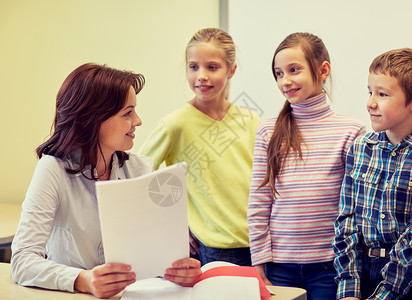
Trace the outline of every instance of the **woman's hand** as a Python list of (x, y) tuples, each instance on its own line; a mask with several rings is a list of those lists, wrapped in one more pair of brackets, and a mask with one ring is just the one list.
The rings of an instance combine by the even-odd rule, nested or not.
[(266, 286), (267, 285), (271, 285), (269, 286), (273, 285), (268, 279), (267, 277), (266, 277), (264, 264), (259, 264), (261, 265), (256, 265), (254, 266), (255, 268), (258, 272), (262, 279)]
[(78, 276), (74, 284), (74, 288), (79, 291), (85, 293), (90, 293), (99, 298), (107, 298), (115, 295), (124, 290), (129, 285), (136, 281), (136, 277), (134, 272), (130, 272), (132, 266), (118, 263), (110, 263), (97, 266), (90, 270), (83, 270)]
[(164, 273), (164, 278), (174, 283), (182, 286), (191, 287), (196, 283), (198, 279), (202, 272), (200, 268), (201, 264), (198, 260), (191, 258), (186, 258), (177, 261), (172, 264), (172, 267), (167, 269), (165, 275)]

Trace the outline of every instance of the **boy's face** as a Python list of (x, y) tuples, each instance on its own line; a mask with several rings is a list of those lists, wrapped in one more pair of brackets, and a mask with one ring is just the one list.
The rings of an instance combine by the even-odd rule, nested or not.
[(378, 131), (385, 131), (390, 142), (395, 145), (401, 141), (405, 137), (412, 132), (412, 102), (406, 105), (406, 97), (397, 79), (394, 77), (387, 74), (377, 73), (379, 74), (370, 73), (368, 79), (368, 88), (370, 97), (367, 103), (367, 109), (370, 115), (373, 130)]

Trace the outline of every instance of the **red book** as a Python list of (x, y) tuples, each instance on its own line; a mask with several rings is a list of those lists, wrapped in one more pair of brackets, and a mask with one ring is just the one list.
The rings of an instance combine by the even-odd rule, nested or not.
[(271, 298), (271, 295), (262, 279), (257, 271), (254, 267), (241, 266), (237, 266), (222, 266), (214, 267), (203, 272), (199, 278), (197, 282), (201, 281), (208, 278), (219, 276), (233, 276), (248, 277), (252, 277), (257, 278), (259, 282), (259, 286), (260, 294), (262, 300)]

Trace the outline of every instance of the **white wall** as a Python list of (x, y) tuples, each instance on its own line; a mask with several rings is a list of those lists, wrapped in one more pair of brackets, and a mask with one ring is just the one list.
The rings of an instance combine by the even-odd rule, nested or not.
[(137, 110), (143, 121), (143, 126), (136, 131), (135, 147), (131, 150), (136, 152), (160, 117), (180, 106), (192, 96), (185, 77), (184, 54), (186, 45), (193, 33), (204, 27), (219, 27), (219, 0), (204, 1), (200, 0), (61, 0), (0, 0), (0, 107), (1, 111), (0, 124), (0, 202), (19, 202), (23, 200), (37, 161), (34, 150), (48, 136), (54, 115), (56, 94), (63, 81), (72, 70), (85, 62), (105, 63), (112, 67), (129, 70), (145, 74), (147, 85), (137, 97), (138, 105)]
[[(368, 97), (367, 83), (368, 69), (374, 57), (390, 49), (406, 47), (412, 47), (411, 17), (412, 0), (349, 0), (341, 1), (319, 0), (272, 1), (268, 0), (229, 0), (228, 19), (229, 31), (238, 47), (238, 70), (232, 81), (231, 99), (235, 100), (244, 91), (261, 110), (263, 120), (276, 115), (285, 101), (277, 87), (271, 71), (271, 64), (274, 52), (279, 43), (289, 34), (295, 32), (309, 32), (318, 35), (324, 42), (331, 56), (333, 89), (332, 94), (333, 107), (338, 113), (354, 117), (362, 121), (371, 129), (366, 107), (366, 101)], [(254, 104), (248, 99), (250, 105)]]
[(308, 31), (320, 35), (332, 56), (334, 86), (333, 99), (337, 111), (360, 119), (369, 125), (365, 104), (367, 97), (366, 82), (369, 64), (375, 56), (388, 49), (412, 46), (410, 19), (412, 0), (380, 0), (347, 1), (305, 0), (286, 1), (258, 0), (121, 0), (117, 1), (107, 0), (0, 0), (0, 103), (1, 107), (0, 130), (0, 201), (19, 202), (23, 200), (37, 161), (34, 150), (48, 135), (54, 112), (55, 97), (63, 80), (76, 67), (85, 62), (106, 63), (110, 66), (143, 73), (147, 80), (147, 85), (138, 96), (138, 111), (143, 121), (143, 126), (137, 130), (136, 144), (132, 151), (137, 151), (160, 117), (178, 107), (192, 96), (184, 75), (184, 52), (186, 44), (194, 32), (202, 27), (219, 27), (219, 4), (228, 1), (229, 31), (238, 47), (238, 69), (232, 81), (231, 94), (232, 102), (244, 91), (252, 98), (245, 103), (252, 107), (254, 101), (261, 110), (263, 119), (274, 116), (283, 101), (272, 76), (270, 67), (273, 53), (277, 45), (287, 34), (297, 31)]

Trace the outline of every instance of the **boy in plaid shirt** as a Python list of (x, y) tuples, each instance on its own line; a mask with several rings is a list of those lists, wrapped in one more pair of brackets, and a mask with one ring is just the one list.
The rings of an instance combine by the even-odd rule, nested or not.
[(337, 273), (338, 290), (336, 299), (412, 299), (412, 222), (411, 217), (412, 209), (412, 49), (405, 48), (389, 51), (376, 57), (369, 68), (368, 88), (370, 96), (367, 106), (374, 132), (369, 133), (356, 139), (352, 145), (347, 155), (345, 175), (342, 187), (339, 214), (335, 224), (336, 238), (332, 241), (336, 257), (334, 263)]

